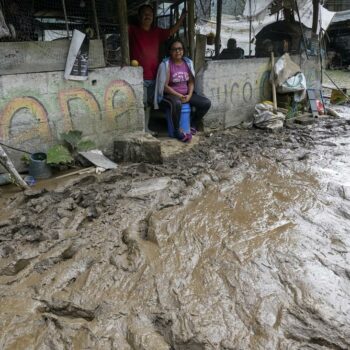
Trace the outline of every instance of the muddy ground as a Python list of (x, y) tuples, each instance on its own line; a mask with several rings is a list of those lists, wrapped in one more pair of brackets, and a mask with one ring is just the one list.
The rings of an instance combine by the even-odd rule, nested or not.
[(148, 349), (152, 350), (251, 349), (350, 349), (350, 140), (350, 119), (321, 118), (310, 126), (291, 124), (281, 132), (272, 134), (261, 130), (232, 130), (200, 136), (198, 143), (188, 153), (168, 159), (163, 165), (135, 164), (124, 165), (113, 171), (66, 180), (50, 190), (35, 188), (23, 194), (2, 191), (2, 210), (0, 220), (0, 349)]

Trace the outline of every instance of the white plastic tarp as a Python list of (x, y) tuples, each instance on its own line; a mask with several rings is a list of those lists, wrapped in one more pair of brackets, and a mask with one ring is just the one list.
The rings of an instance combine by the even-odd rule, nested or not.
[[(268, 17), (272, 18), (270, 23), (275, 21), (275, 17), (270, 15), (270, 11), (269, 8), (274, 0), (251, 0), (246, 2), (245, 9), (243, 15), (247, 17), (251, 17), (256, 20), (261, 21)], [(297, 0), (301, 21), (307, 28), (312, 28), (313, 9), (312, 0)], [(320, 30), (320, 23), (323, 30), (327, 30), (328, 27), (335, 13), (326, 9), (320, 4), (320, 9), (319, 24), (317, 32), (321, 31)]]
[[(221, 35), (221, 43), (223, 48), (227, 46), (227, 40), (232, 37), (236, 39), (238, 46), (244, 49), (246, 55), (249, 55), (249, 49), (250, 47), (253, 55), (255, 51), (255, 45), (250, 45), (249, 43), (250, 35), (249, 37), (250, 24), (247, 17), (241, 18), (234, 16), (223, 14), (222, 18)], [(268, 9), (271, 4), (272, 0), (251, 0), (252, 8), (252, 38), (259, 33), (261, 29), (270, 24), (276, 22), (278, 16), (274, 15), (270, 16), (270, 10)], [(298, 5), (302, 23), (310, 29), (312, 26), (312, 0), (299, 0)], [(200, 33), (205, 35), (211, 32), (215, 33), (216, 29), (216, 22), (202, 19), (201, 22), (197, 25), (197, 29)], [(331, 12), (320, 6), (320, 20), (322, 24), (322, 28), (326, 30), (335, 14), (335, 12)], [(249, 17), (249, 1), (246, 1), (246, 5), (244, 15)], [(214, 52), (214, 44), (210, 47)]]

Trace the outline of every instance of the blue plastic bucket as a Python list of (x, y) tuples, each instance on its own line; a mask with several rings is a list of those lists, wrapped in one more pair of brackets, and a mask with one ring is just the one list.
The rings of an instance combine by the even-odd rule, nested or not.
[[(180, 130), (185, 133), (190, 133), (190, 121), (191, 107), (189, 103), (187, 103), (182, 105), (182, 106), (179, 125)], [(166, 112), (166, 116), (168, 129), (168, 133), (169, 137), (176, 137), (175, 132), (170, 110), (169, 108)]]
[(191, 108), (189, 103), (187, 103), (182, 105), (181, 115), (180, 120), (180, 124), (179, 126), (181, 131), (185, 133), (190, 133), (190, 120)]
[(33, 177), (35, 179), (44, 179), (48, 178), (52, 176), (51, 168), (50, 167), (46, 162), (47, 157), (45, 153), (41, 152), (37, 153), (34, 153), (30, 155), (29, 169), (29, 175)]

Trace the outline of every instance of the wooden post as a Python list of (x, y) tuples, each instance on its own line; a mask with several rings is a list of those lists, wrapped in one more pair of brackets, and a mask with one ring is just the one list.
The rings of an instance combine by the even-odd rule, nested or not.
[(271, 51), (271, 70), (272, 82), (271, 80), (272, 87), (273, 105), (273, 112), (276, 113), (277, 111), (277, 104), (276, 89), (274, 77), (274, 68), (275, 62), (274, 57), (274, 53), (275, 52)]
[(218, 57), (220, 52), (221, 38), (221, 29), (222, 11), (222, 0), (217, 0), (217, 13), (216, 28), (215, 47), (215, 54), (216, 58)]
[(313, 13), (312, 28), (312, 32), (315, 36), (317, 33), (318, 22), (319, 12), (319, 0), (314, 0), (312, 1), (313, 5)]
[(67, 35), (68, 40), (69, 38), (69, 31), (68, 20), (66, 8), (65, 1), (66, 0), (62, 0), (62, 3), (64, 15), (66, 27)]
[(195, 71), (197, 74), (199, 70), (204, 66), (205, 62), (205, 54), (207, 38), (206, 35), (198, 34), (196, 36), (195, 56), (194, 59), (195, 57), (194, 63), (195, 61)]
[(23, 189), (28, 189), (29, 187), (27, 184), (21, 177), (14, 166), (12, 162), (8, 157), (0, 144), (0, 163), (13, 177), (16, 184)]
[(251, 48), (252, 34), (252, 15), (251, 0), (249, 0), (249, 57), (251, 57), (251, 52), (252, 52)]
[(128, 24), (127, 20), (128, 16), (127, 9), (127, 4), (126, 0), (117, 0), (118, 8), (118, 20), (120, 28), (121, 44), (121, 46), (122, 66), (126, 66), (130, 65), (129, 40), (128, 35)]
[(195, 39), (194, 41), (195, 35), (195, 0), (189, 0), (188, 3), (188, 30), (189, 46), (189, 50), (190, 56), (192, 60), (194, 59), (194, 55)]
[(94, 19), (96, 31), (97, 39), (100, 39), (100, 35), (98, 19), (96, 7), (96, 3), (95, 0), (92, 0), (92, 6)]

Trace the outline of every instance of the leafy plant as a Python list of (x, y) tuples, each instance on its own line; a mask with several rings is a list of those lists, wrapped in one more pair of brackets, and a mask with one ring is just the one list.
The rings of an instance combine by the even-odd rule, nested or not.
[(71, 151), (71, 152), (75, 153), (79, 151), (87, 151), (97, 147), (96, 146), (94, 142), (90, 140), (82, 140), (82, 132), (78, 130), (71, 130), (70, 132), (64, 133), (61, 134), (61, 138), (68, 144)]
[(61, 138), (67, 146), (61, 145), (56, 145), (52, 147), (48, 150), (47, 157), (47, 163), (52, 164), (67, 164), (72, 163), (77, 156), (79, 151), (87, 151), (96, 148), (96, 146), (94, 142), (90, 140), (82, 140), (82, 132), (78, 130), (72, 130), (68, 132), (61, 134)]
[(64, 164), (71, 163), (74, 159), (68, 149), (62, 145), (55, 145), (48, 150), (47, 155), (47, 163), (50, 164)]
[(22, 154), (21, 160), (25, 165), (29, 165), (30, 161), (30, 158), (28, 154), (24, 154), (23, 156)]

